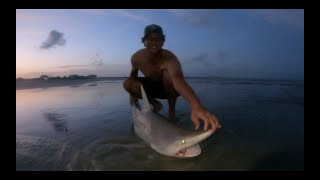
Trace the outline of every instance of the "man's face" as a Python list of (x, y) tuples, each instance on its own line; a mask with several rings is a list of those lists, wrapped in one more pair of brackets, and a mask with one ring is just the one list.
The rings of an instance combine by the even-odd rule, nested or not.
[(164, 43), (163, 39), (162, 41), (162, 36), (158, 33), (150, 33), (147, 37), (144, 43), (145, 47), (152, 53), (158, 53), (161, 49)]

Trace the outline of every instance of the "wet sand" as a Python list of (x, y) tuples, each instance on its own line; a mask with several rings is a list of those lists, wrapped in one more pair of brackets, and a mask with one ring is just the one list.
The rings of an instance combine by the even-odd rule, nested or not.
[[(299, 82), (285, 81), (252, 81), (240, 79), (236, 80), (189, 79), (190, 84), (198, 95), (202, 103), (219, 118), (223, 128), (201, 144), (202, 154), (193, 159), (177, 159), (161, 155), (148, 146), (135, 134), (132, 124), (132, 115), (128, 95), (122, 85), (123, 79), (115, 78), (98, 81), (78, 80), (65, 82), (58, 80), (38, 82), (37, 87), (52, 87), (43, 89), (39, 88), (20, 90), (16, 90), (16, 171), (53, 171), (57, 170), (70, 171), (120, 171), (124, 170), (149, 171), (206, 171), (299, 171), (304, 170), (304, 85)], [(179, 98), (176, 105), (178, 123), (182, 126), (193, 128), (194, 125), (190, 119), (190, 107), (185, 100)], [(168, 106), (166, 102), (162, 100), (164, 107), (160, 114), (167, 115)], [(32, 88), (31, 84), (27, 84), (24, 88)]]

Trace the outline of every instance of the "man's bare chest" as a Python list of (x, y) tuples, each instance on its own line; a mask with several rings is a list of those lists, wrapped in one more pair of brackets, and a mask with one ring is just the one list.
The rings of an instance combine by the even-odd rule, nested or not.
[(164, 66), (163, 62), (157, 61), (154, 62), (146, 61), (144, 62), (143, 62), (139, 65), (139, 69), (145, 76), (155, 80), (160, 80), (162, 79), (163, 71), (163, 66)]

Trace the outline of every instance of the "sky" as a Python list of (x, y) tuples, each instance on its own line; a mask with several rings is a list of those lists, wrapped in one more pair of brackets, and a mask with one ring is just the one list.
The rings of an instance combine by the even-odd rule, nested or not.
[(304, 79), (304, 9), (298, 9), (191, 9), (185, 10), (165, 9), (40, 9), (16, 9), (16, 78), (34, 78), (44, 74), (51, 76), (68, 76), (72, 74), (84, 75), (95, 74), (99, 77), (120, 77), (129, 76), (131, 68), (130, 60), (133, 53), (145, 47), (141, 41), (145, 27), (150, 24), (156, 24), (162, 26), (166, 39), (163, 48), (171, 51), (177, 56), (180, 62), (185, 76), (216, 76), (246, 78), (259, 78)]

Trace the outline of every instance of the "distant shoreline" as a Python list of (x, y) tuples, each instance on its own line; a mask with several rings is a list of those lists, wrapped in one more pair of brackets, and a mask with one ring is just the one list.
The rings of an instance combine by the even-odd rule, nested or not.
[[(48, 80), (40, 79), (32, 79), (16, 80), (16, 90), (26, 89), (41, 88), (57, 87), (62, 86), (78, 86), (87, 83), (98, 81), (122, 81), (129, 77), (96, 77), (98, 78), (80, 79), (46, 79)], [(246, 82), (248, 81), (249, 83), (263, 81), (297, 81), (302, 82), (303, 85), (304, 80), (300, 80), (278, 79), (274, 79), (244, 78), (219, 77), (185, 77), (187, 81), (188, 80), (196, 79), (217, 80), (229, 81), (240, 80)]]
[(16, 90), (28, 89), (39, 88), (60, 87), (61, 86), (78, 86), (87, 83), (98, 81), (111, 81), (122, 80), (127, 79), (124, 77), (96, 77), (98, 78), (86, 79), (50, 79), (46, 80), (40, 79), (30, 79), (20, 80), (16, 80)]

